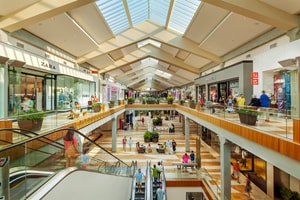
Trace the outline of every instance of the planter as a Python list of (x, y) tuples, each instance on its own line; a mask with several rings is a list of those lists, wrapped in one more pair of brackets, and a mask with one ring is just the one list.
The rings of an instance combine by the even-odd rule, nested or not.
[(101, 110), (101, 106), (99, 105), (100, 106), (95, 106), (91, 107), (93, 108), (93, 112), (100, 112)]
[(144, 138), (144, 142), (151, 142), (151, 138)]
[(43, 121), (43, 117), (42, 119), (34, 120), (30, 120), (26, 119), (18, 120), (18, 125), (20, 129), (28, 130), (33, 132), (40, 131), (42, 126)]
[(147, 100), (146, 103), (149, 104), (156, 104), (156, 101), (154, 100)]
[(110, 104), (112, 103), (108, 104), (109, 106), (109, 108), (113, 108), (114, 106), (114, 104)]
[(152, 138), (151, 141), (155, 143), (157, 143), (159, 140), (159, 138)]
[(196, 105), (197, 104), (190, 104), (189, 107), (193, 109), (195, 109)]
[(257, 120), (257, 115), (253, 115), (241, 113), (239, 113), (240, 122), (244, 124), (253, 125), (255, 125)]

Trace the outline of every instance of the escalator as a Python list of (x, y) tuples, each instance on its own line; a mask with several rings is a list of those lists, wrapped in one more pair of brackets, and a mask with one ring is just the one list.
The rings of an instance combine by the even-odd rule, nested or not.
[[(10, 176), (11, 199), (27, 199), (28, 195), (44, 185), (48, 184), (49, 178), (65, 169), (64, 147), (62, 138), (69, 129), (57, 129), (44, 134), (25, 133), (19, 129), (8, 129), (0, 129), (0, 143), (1, 147), (0, 152), (0, 156), (2, 157), (6, 156), (10, 158), (10, 168), (17, 168), (23, 166), (27, 170), (21, 170), (17, 173), (11, 173)], [(87, 146), (90, 148), (91, 160), (89, 171), (93, 171), (99, 173), (119, 176), (133, 178), (133, 174), (135, 170), (134, 163), (126, 163), (118, 158), (86, 136), (75, 130), (77, 136), (81, 142), (82, 146)], [(80, 158), (77, 161), (77, 167), (80, 168)]]
[(49, 177), (50, 176), (54, 174), (54, 172), (42, 171), (26, 169), (17, 169), (16, 172), (13, 168), (12, 170), (15, 171), (10, 173), (9, 181), (10, 189), (10, 199), (13, 200), (17, 200), (21, 199), (29, 193), (36, 187), (46, 181)]

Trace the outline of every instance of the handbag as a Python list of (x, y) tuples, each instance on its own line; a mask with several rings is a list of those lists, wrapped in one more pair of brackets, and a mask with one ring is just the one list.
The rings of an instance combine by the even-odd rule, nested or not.
[(71, 145), (70, 143), (69, 147), (68, 145), (67, 156), (70, 158), (76, 158), (80, 155), (79, 152), (76, 147), (73, 140), (72, 144)]

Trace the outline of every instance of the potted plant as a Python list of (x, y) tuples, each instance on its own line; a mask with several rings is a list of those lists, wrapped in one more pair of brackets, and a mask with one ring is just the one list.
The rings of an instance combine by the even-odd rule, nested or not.
[(150, 131), (146, 131), (144, 134), (144, 142), (151, 142), (152, 134)]
[(130, 104), (133, 104), (134, 102), (134, 98), (132, 97), (128, 97), (127, 101), (129, 105)]
[(174, 98), (173, 96), (169, 95), (167, 98), (167, 103), (169, 104), (173, 104)]
[(155, 132), (152, 132), (151, 135), (151, 141), (154, 142), (158, 142), (159, 138), (159, 133)]
[(195, 109), (196, 105), (195, 100), (190, 100), (189, 106), (191, 106), (189, 107)]
[(280, 191), (281, 196), (286, 200), (295, 199), (299, 199), (299, 195), (298, 193), (291, 190), (287, 188), (281, 188)]
[(186, 100), (180, 100), (179, 103), (180, 105), (184, 105), (185, 101)]
[(156, 99), (153, 97), (149, 97), (146, 99), (146, 103), (149, 104), (156, 104)]
[(18, 124), (20, 129), (23, 129), (33, 131), (37, 131), (41, 130), (43, 119), (46, 115), (46, 113), (42, 111), (38, 111), (34, 109), (30, 109), (32, 110), (25, 111), (21, 111), (21, 112), (17, 114), (17, 118)]
[(248, 109), (246, 108), (248, 107), (243, 107), (245, 108), (237, 109), (236, 112), (237, 113), (239, 114), (240, 122), (246, 124), (251, 125), (255, 125), (257, 120), (257, 116), (261, 115), (263, 113), (261, 112), (256, 110)]
[(96, 102), (98, 103), (95, 102), (91, 104), (93, 105), (92, 106), (93, 112), (100, 112), (101, 110), (101, 103)]
[(114, 100), (110, 100), (109, 104), (109, 108), (113, 108), (115, 104), (115, 101)]
[(159, 115), (159, 117), (155, 118), (152, 119), (152, 122), (154, 126), (161, 126), (162, 124), (162, 119)]

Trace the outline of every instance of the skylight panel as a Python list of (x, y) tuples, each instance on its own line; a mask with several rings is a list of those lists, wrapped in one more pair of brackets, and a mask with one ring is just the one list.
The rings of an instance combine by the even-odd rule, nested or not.
[(196, 11), (200, 3), (200, 1), (198, 0), (175, 0), (175, 1), (169, 25), (169, 28), (171, 28), (183, 34), (188, 26)]
[(150, 14), (149, 19), (162, 25), (165, 25), (170, 3), (170, 0), (165, 0), (161, 1), (155, 0), (149, 0), (150, 2), (150, 6), (149, 11), (150, 9)]
[(127, 3), (128, 3), (128, 7), (130, 14), (133, 26), (144, 21), (148, 19), (149, 17), (148, 0), (128, 0)]
[(129, 28), (130, 27), (126, 13), (124, 8), (123, 1), (117, 0), (98, 0), (96, 3), (99, 9), (103, 15), (107, 23), (110, 27), (112, 31), (115, 35)]

